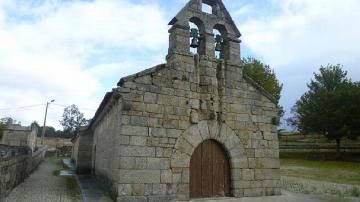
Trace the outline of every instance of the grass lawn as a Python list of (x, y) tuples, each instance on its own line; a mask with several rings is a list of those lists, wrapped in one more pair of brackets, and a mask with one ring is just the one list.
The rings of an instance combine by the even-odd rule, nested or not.
[(298, 177), (308, 179), (338, 183), (343, 184), (360, 185), (360, 163), (343, 162), (327, 161), (314, 161), (299, 159), (281, 159), (281, 176)]

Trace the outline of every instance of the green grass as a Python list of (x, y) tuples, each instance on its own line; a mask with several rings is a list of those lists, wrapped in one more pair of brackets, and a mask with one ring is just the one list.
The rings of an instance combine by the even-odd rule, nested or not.
[[(360, 163), (343, 162), (329, 161), (313, 161), (298, 159), (281, 159), (281, 175), (286, 176), (294, 177), (298, 177), (308, 179), (331, 182), (345, 184), (360, 185)], [(356, 191), (360, 191), (355, 189), (354, 193), (356, 194)]]
[(62, 170), (67, 170), (69, 169), (66, 164), (63, 163), (62, 159), (60, 159), (52, 158), (47, 160), (54, 162), (55, 165), (56, 163), (56, 170), (53, 171), (53, 175), (56, 176), (57, 176), (63, 179), (63, 182), (67, 190), (71, 197), (76, 197), (74, 198), (81, 197), (81, 191), (77, 181), (75, 177), (67, 176), (60, 176), (61, 169)]
[(72, 197), (77, 197), (81, 195), (81, 191), (77, 181), (75, 178), (76, 177), (62, 177), (64, 178), (64, 182), (68, 192)]
[(60, 174), (60, 170), (54, 170), (53, 172), (53, 176), (59, 176)]

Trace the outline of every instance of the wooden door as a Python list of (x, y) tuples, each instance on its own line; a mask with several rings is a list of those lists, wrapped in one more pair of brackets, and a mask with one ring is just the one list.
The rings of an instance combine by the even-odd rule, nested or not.
[(193, 198), (221, 197), (230, 195), (230, 171), (229, 160), (227, 154), (221, 146), (216, 142), (212, 140), (207, 140), (198, 146), (195, 150), (191, 158), (190, 165), (190, 197)]

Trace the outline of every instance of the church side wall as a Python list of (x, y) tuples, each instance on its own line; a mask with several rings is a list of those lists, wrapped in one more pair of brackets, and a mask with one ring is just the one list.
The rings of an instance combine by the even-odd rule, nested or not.
[(101, 180), (110, 186), (114, 185), (118, 178), (118, 164), (119, 164), (117, 156), (119, 148), (119, 133), (121, 125), (121, 111), (122, 105), (120, 100), (117, 101), (97, 124), (93, 131), (92, 158), (92, 166), (94, 174)]

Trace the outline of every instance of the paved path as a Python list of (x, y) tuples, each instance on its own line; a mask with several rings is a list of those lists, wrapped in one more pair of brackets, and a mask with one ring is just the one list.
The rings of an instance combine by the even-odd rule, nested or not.
[(54, 171), (62, 169), (62, 167), (58, 160), (51, 159), (47, 159), (42, 163), (41, 163), (38, 169), (27, 178), (24, 182), (14, 189), (11, 193), (5, 200), (5, 202), (81, 202), (82, 200), (80, 191), (77, 187), (76, 180), (74, 177), (63, 177), (54, 175)]
[[(74, 177), (69, 177), (55, 176), (54, 171), (62, 169), (62, 167), (58, 160), (50, 159), (46, 159), (32, 175), (21, 184), (13, 190), (11, 194), (5, 199), (5, 202), (82, 202), (80, 201), (89, 202), (112, 202), (110, 198), (97, 183), (93, 177), (87, 176), (78, 176), (82, 193), (82, 195)], [(226, 198), (215, 200), (213, 199), (191, 200), (195, 202), (201, 201), (202, 202), (278, 202), (360, 202), (360, 198), (345, 198), (297, 194), (285, 191), (283, 191), (283, 196), (260, 197), (235, 199), (233, 198)]]
[(111, 202), (113, 201), (110, 197), (104, 190), (104, 189), (97, 181), (94, 177), (90, 176), (78, 176), (78, 178), (83, 196), (84, 202)]
[(309, 195), (293, 193), (285, 191), (282, 191), (282, 195), (280, 196), (257, 197), (242, 198), (238, 199), (230, 198), (224, 198), (216, 200), (214, 199), (211, 200), (207, 199), (191, 200), (191, 202), (360, 202), (360, 198), (345, 198), (326, 196), (321, 196)]

